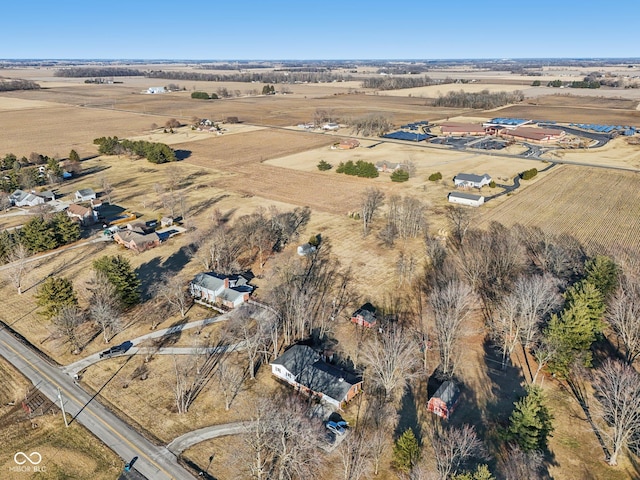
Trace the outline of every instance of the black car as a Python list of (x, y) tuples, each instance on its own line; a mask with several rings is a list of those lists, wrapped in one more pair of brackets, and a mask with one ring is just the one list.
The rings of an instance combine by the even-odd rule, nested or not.
[(117, 354), (124, 353), (134, 345), (131, 341), (126, 341), (121, 344), (114, 346), (100, 353), (98, 357), (103, 358), (113, 356)]

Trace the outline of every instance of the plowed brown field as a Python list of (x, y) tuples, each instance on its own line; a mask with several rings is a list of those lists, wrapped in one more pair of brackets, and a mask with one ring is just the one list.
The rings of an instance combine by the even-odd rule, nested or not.
[(554, 234), (566, 233), (574, 236), (592, 252), (609, 253), (618, 256), (622, 256), (624, 261), (633, 261), (640, 246), (640, 194), (638, 190), (639, 174), (630, 172), (616, 172), (592, 168), (562, 166), (556, 168), (533, 185), (517, 193), (495, 208), (482, 211), (482, 226), (486, 227), (493, 220), (508, 226), (518, 224), (538, 226), (544, 230)]

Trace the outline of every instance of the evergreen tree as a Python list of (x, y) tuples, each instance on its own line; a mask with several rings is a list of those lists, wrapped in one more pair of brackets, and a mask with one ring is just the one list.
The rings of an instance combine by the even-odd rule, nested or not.
[(617, 288), (618, 282), (619, 268), (611, 258), (603, 255), (598, 255), (587, 262), (585, 267), (586, 275), (586, 280), (595, 286), (598, 291), (602, 294), (603, 299), (607, 299), (613, 291)]
[(120, 303), (123, 308), (127, 308), (137, 304), (141, 301), (140, 287), (141, 283), (139, 278), (127, 259), (119, 255), (115, 256), (104, 256), (93, 262), (93, 266), (96, 271), (104, 275), (114, 287), (118, 296)]
[(420, 457), (420, 447), (418, 442), (412, 429), (408, 428), (396, 441), (393, 448), (393, 465), (398, 470), (405, 473), (409, 473)]
[(545, 405), (543, 392), (538, 386), (528, 386), (526, 395), (515, 403), (515, 408), (510, 417), (507, 435), (508, 439), (518, 444), (523, 451), (545, 450), (547, 447), (547, 439), (553, 430), (552, 423), (553, 418)]
[(455, 475), (452, 478), (452, 480), (495, 480), (495, 477), (491, 473), (487, 465), (485, 464), (479, 464), (474, 472), (465, 472), (461, 474)]
[(74, 291), (72, 282), (67, 278), (50, 276), (46, 279), (40, 287), (36, 296), (36, 304), (43, 309), (38, 312), (46, 318), (50, 319), (58, 315), (62, 307), (67, 306), (77, 306), (78, 301)]
[(58, 245), (55, 232), (51, 224), (45, 221), (44, 218), (38, 216), (33, 218), (24, 224), (22, 229), (20, 230), (20, 234), (26, 247), (33, 252), (38, 252), (50, 250), (56, 248)]
[(395, 171), (391, 174), (391, 180), (394, 182), (403, 182), (408, 181), (409, 177), (409, 173), (404, 170), (400, 169)]
[(69, 154), (68, 158), (69, 162), (74, 163), (78, 163), (80, 162), (80, 158), (78, 154), (75, 150), (72, 149)]
[(68, 215), (62, 212), (53, 217), (53, 224), (58, 245), (65, 245), (78, 240), (81, 236), (81, 231), (79, 223), (72, 220)]

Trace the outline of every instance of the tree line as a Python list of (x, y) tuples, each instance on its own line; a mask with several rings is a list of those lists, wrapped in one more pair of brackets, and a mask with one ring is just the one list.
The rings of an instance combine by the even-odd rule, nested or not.
[(20, 79), (0, 79), (0, 91), (30, 90), (35, 90), (41, 88), (39, 84), (35, 82), (30, 80)]
[(518, 90), (511, 92), (502, 91), (500, 92), (489, 92), (487, 89), (480, 92), (466, 92), (462, 90), (457, 92), (451, 91), (444, 95), (440, 95), (434, 101), (434, 106), (441, 107), (463, 108), (486, 109), (490, 109), (509, 104), (521, 102), (524, 98), (524, 94)]
[(133, 76), (144, 76), (145, 72), (143, 70), (121, 67), (65, 67), (67, 68), (57, 69), (54, 73), (54, 77), (63, 77), (67, 78), (78, 77), (82, 78), (85, 77), (110, 77)]
[(102, 137), (94, 139), (93, 143), (98, 146), (99, 153), (105, 155), (119, 155), (124, 154), (146, 158), (149, 162), (157, 164), (176, 161), (175, 152), (166, 144), (155, 142), (151, 142), (140, 140), (134, 141), (126, 139), (119, 139), (115, 137)]

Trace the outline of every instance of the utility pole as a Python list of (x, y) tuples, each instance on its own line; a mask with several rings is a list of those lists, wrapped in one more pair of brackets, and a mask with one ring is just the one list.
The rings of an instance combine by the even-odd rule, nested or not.
[(64, 407), (63, 399), (61, 393), (60, 387), (58, 387), (58, 398), (60, 401), (61, 408), (64, 421), (66, 427), (68, 428), (69, 424), (68, 424)]

